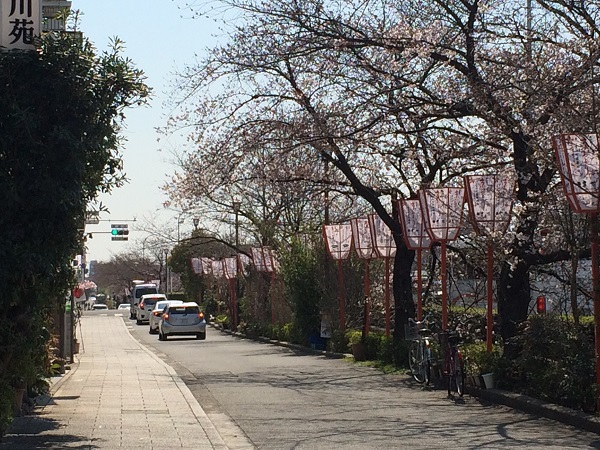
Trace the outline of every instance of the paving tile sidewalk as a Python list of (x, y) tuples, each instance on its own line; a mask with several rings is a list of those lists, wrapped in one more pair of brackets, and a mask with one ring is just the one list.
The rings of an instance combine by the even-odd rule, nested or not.
[(190, 391), (173, 369), (135, 340), (129, 333), (120, 316), (82, 316), (81, 349), (71, 370), (54, 384), (48, 404), (36, 408), (33, 414), (15, 419), (8, 433), (0, 442), (0, 449), (112, 449), (117, 448), (134, 449), (141, 448), (154, 450), (179, 448), (199, 450), (228, 448), (216, 429)]

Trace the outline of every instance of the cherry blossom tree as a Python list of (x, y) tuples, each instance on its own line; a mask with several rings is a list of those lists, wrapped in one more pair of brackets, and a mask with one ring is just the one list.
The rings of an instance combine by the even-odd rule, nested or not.
[(498, 282), (499, 309), (502, 317), (502, 335), (507, 341), (516, 333), (518, 324), (526, 318), (530, 297), (530, 268), (565, 258), (565, 252), (539, 253), (535, 239), (544, 204), (555, 196), (558, 180), (549, 138), (559, 131), (591, 131), (596, 121), (594, 63), (598, 60), (597, 5), (562, 1), (538, 1), (528, 11), (524, 2), (410, 1), (397, 2), (381, 0), (356, 2), (228, 0), (220, 2), (225, 11), (237, 12), (226, 43), (211, 50), (210, 56), (181, 74), (179, 90), (186, 95), (168, 126), (189, 126), (194, 150), (183, 159), (182, 171), (168, 188), (174, 200), (209, 198), (214, 203), (251, 185), (240, 173), (260, 181), (266, 160), (256, 159), (256, 152), (264, 152), (273, 168), (268, 177), (275, 185), (299, 181), (313, 193), (334, 189), (347, 198), (361, 198), (356, 204), (369, 205), (394, 232), (398, 248), (395, 262), (394, 289), (398, 325), (414, 314), (410, 278), (414, 254), (405, 248), (391, 198), (413, 197), (420, 188), (462, 183), (462, 175), (509, 168), (516, 181), (516, 201), (511, 231), (505, 238), (505, 256)]

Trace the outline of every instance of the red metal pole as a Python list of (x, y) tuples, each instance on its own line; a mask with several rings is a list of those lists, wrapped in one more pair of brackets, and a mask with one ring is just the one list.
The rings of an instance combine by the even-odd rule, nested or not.
[(283, 281), (284, 280), (280, 279), (278, 285), (278, 299), (279, 303), (280, 311), (279, 323), (284, 324), (285, 322), (285, 317), (283, 301)]
[(390, 316), (390, 294), (389, 290), (390, 266), (390, 258), (386, 256), (385, 261), (386, 274), (385, 279), (385, 304), (386, 326), (386, 337), (390, 336), (391, 321)]
[[(593, 294), (594, 314), (595, 346), (595, 357), (596, 379), (596, 384), (600, 386), (600, 295), (599, 256), (599, 232), (598, 213), (592, 213), (590, 217), (591, 221), (592, 263)], [(600, 411), (600, 397), (597, 397), (597, 411)]]
[(368, 336), (369, 332), (370, 324), (370, 278), (369, 261), (368, 257), (365, 261), (365, 312), (364, 310), (365, 316), (365, 336)]
[(237, 330), (238, 320), (237, 302), (237, 298), (236, 285), (237, 279), (232, 279), (231, 282), (232, 300), (233, 306), (234, 320), (234, 324), (233, 330)]
[(343, 289), (343, 279), (342, 260), (338, 258), (338, 280), (339, 302), (339, 312), (340, 330), (343, 331), (345, 330), (345, 305)]
[(448, 316), (447, 291), (447, 276), (446, 259), (447, 247), (446, 241), (441, 241), (441, 272), (442, 294), (442, 330), (447, 331)]
[(422, 276), (422, 251), (419, 247), (417, 250), (417, 320), (420, 321), (422, 320), (423, 311), (422, 308), (422, 280), (421, 282)]
[(487, 352), (492, 353), (493, 335), (493, 262), (493, 244), (491, 240), (487, 243), (487, 333), (486, 337), (487, 343)]
[(275, 296), (276, 292), (274, 284), (275, 284), (275, 271), (273, 270), (271, 277), (270, 296), (271, 294), (271, 313), (272, 325), (275, 325)]

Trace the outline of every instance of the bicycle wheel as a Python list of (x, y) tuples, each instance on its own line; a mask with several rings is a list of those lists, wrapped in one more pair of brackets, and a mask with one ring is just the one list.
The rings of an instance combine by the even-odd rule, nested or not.
[(423, 369), (423, 353), (421, 349), (420, 341), (413, 341), (409, 349), (409, 367), (411, 371), (412, 376), (417, 382), (422, 383), (425, 381), (425, 377)]
[(424, 352), (424, 365), (425, 385), (429, 385), (431, 381), (431, 349), (425, 347)]
[(447, 375), (448, 379), (447, 380), (447, 384), (448, 396), (450, 396), (451, 395), (454, 388), (455, 382), (454, 361), (453, 357), (450, 357), (449, 365), (449, 369)]

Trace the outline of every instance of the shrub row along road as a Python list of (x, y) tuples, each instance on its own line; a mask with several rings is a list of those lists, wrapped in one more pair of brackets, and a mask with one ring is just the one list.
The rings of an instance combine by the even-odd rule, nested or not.
[(408, 376), (383, 374), (376, 370), (343, 360), (303, 353), (269, 344), (236, 338), (209, 327), (206, 341), (184, 338), (159, 342), (154, 334), (149, 336), (147, 326), (139, 326), (123, 317), (133, 336), (175, 368), (218, 429), (223, 426), (223, 438), (232, 448), (236, 446), (226, 438), (242, 432), (260, 449), (335, 449), (432, 448), (473, 449), (477, 448), (566, 449), (600, 448), (600, 437), (553, 421), (533, 416), (502, 406), (487, 403), (466, 395), (461, 399), (447, 398), (445, 390), (425, 390)]

